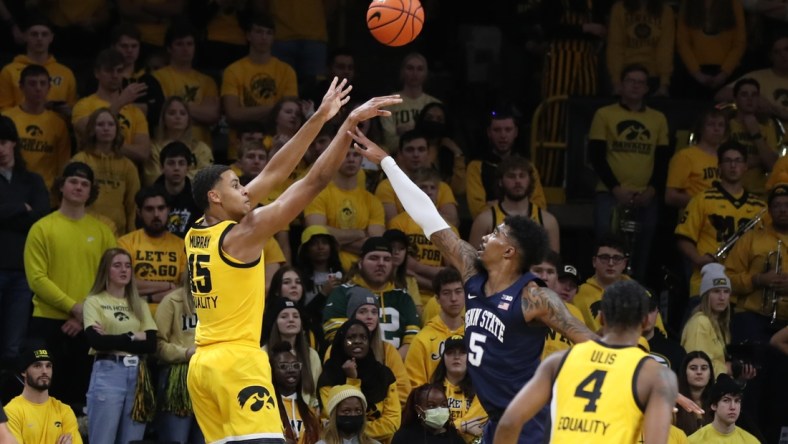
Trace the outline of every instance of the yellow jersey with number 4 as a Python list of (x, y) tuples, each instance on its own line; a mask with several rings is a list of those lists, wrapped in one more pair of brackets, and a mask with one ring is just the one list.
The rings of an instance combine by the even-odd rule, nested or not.
[(635, 391), (635, 382), (640, 368), (649, 356), (638, 347), (630, 346), (613, 346), (595, 341), (589, 341), (574, 346), (568, 351), (560, 365), (554, 382), (551, 406), (552, 424), (551, 443), (560, 444), (564, 443), (575, 444), (581, 442), (585, 444), (636, 443), (640, 437), (645, 407), (638, 402)]
[(199, 322), (195, 334), (195, 345), (204, 346), (219, 343), (229, 343), (259, 347), (264, 304), (264, 291), (265, 279), (263, 253), (261, 248), (261, 257), (251, 263), (244, 263), (233, 258), (223, 251), (222, 244), (225, 237), (237, 223), (233, 221), (223, 221), (211, 226), (201, 226), (202, 218), (188, 232), (185, 241), (188, 265), (189, 281)]

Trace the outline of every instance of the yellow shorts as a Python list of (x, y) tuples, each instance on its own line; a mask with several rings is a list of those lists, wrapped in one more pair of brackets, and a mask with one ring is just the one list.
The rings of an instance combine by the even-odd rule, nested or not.
[(199, 348), (191, 359), (187, 379), (187, 384), (195, 416), (207, 443), (248, 440), (278, 442), (284, 442), (283, 427), (277, 406), (276, 397), (271, 378), (271, 370), (267, 354), (259, 348), (229, 344), (217, 344)]

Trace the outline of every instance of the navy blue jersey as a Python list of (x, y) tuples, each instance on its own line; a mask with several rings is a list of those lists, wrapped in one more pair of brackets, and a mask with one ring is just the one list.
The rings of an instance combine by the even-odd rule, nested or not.
[[(468, 354), (468, 368), (478, 397), (493, 422), (499, 418), (516, 394), (533, 376), (539, 364), (547, 331), (545, 327), (530, 326), (524, 321), (521, 305), (521, 294), (525, 286), (532, 281), (542, 282), (531, 273), (525, 273), (513, 284), (503, 291), (487, 296), (484, 292), (484, 285), (487, 279), (486, 273), (480, 273), (470, 278), (465, 284), (466, 297), (465, 338)], [(546, 411), (544, 415), (538, 415), (526, 424), (521, 435), (519, 443), (541, 443), (544, 438)]]

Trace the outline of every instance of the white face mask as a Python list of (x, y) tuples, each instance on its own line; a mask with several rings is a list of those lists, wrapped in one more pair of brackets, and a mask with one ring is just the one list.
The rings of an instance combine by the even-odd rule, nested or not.
[(439, 407), (435, 408), (429, 409), (423, 411), (423, 421), (425, 425), (431, 428), (435, 429), (439, 429), (445, 426), (450, 417), (450, 412), (448, 407)]

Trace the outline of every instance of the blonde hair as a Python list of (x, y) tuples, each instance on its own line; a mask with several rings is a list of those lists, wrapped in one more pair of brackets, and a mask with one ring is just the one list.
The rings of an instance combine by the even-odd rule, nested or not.
[(699, 305), (696, 309), (696, 312), (701, 312), (707, 317), (708, 317), (717, 336), (721, 339), (724, 344), (729, 344), (731, 337), (730, 329), (731, 309), (730, 302), (727, 306), (724, 311), (718, 314), (712, 310), (709, 295), (713, 288), (701, 295), (701, 300)]
[[(131, 262), (131, 255), (125, 250), (121, 248), (110, 248), (105, 251), (101, 258), (93, 285), (87, 297), (96, 296), (106, 291), (109, 284), (109, 272), (113, 259), (119, 255), (126, 255)], [(137, 320), (142, 321), (145, 308), (144, 303), (139, 296), (133, 272), (130, 280), (124, 289), (124, 297)]]
[(159, 118), (159, 124), (156, 133), (156, 140), (160, 142), (166, 140), (165, 121), (166, 113), (173, 103), (180, 103), (185, 108), (187, 117), (187, 127), (179, 137), (178, 140), (185, 143), (190, 149), (193, 149), (194, 140), (192, 132), (193, 122), (190, 114), (189, 113), (187, 104), (185, 100), (178, 96), (170, 96), (162, 105), (161, 112)]

